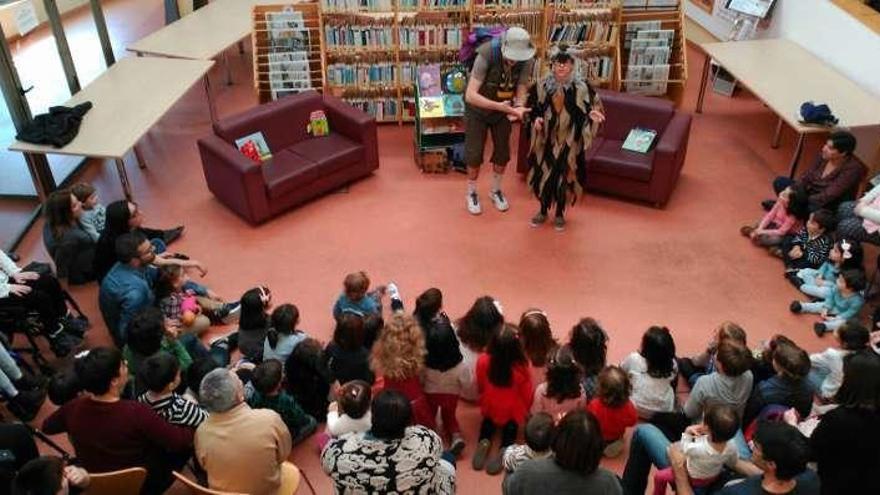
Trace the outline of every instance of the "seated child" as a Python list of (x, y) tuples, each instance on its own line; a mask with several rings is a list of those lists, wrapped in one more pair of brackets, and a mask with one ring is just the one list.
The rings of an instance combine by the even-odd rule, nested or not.
[(831, 211), (823, 209), (813, 212), (810, 216), (805, 227), (800, 230), (793, 236), (787, 236), (783, 242), (781, 248), (774, 248), (771, 252), (782, 257), (787, 271), (796, 271), (805, 268), (818, 268), (826, 261), (833, 242), (831, 236), (834, 226), (834, 215)]
[(700, 377), (695, 383), (688, 398), (683, 407), (684, 414), (692, 420), (698, 420), (712, 405), (724, 405), (734, 408), (738, 417), (742, 416), (752, 389), (753, 377), (751, 370), (753, 359), (751, 351), (744, 345), (737, 341), (728, 339), (721, 342), (718, 346), (715, 362), (715, 372)]
[(580, 369), (575, 360), (570, 347), (564, 346), (558, 348), (550, 357), (546, 366), (546, 381), (536, 387), (530, 412), (532, 415), (542, 412), (549, 413), (556, 423), (569, 412), (574, 409), (583, 409), (586, 405), (586, 395), (581, 383), (581, 374)]
[(151, 307), (145, 309), (136, 315), (129, 324), (128, 333), (128, 341), (123, 350), (123, 357), (127, 364), (131, 381), (133, 383), (135, 395), (139, 395), (147, 389), (139, 380), (138, 373), (143, 363), (146, 359), (160, 351), (165, 351), (176, 358), (180, 369), (185, 373), (194, 360), (178, 336), (175, 328), (167, 326), (161, 312), (158, 308)]
[(717, 353), (717, 348), (719, 343), (724, 340), (731, 339), (747, 345), (747, 335), (744, 329), (737, 324), (729, 321), (724, 321), (715, 331), (713, 337), (707, 346), (704, 352), (696, 356), (689, 358), (683, 358), (678, 360), (679, 371), (686, 379), (691, 389), (701, 376), (709, 374), (715, 371), (715, 357)]
[(374, 384), (375, 376), (370, 367), (370, 351), (363, 346), (364, 336), (363, 328), (364, 318), (354, 313), (345, 312), (337, 319), (332, 340), (327, 346), (324, 353), (324, 357), (331, 383), (336, 383), (335, 388), (344, 383), (354, 380), (363, 380), (370, 384)]
[(851, 269), (863, 270), (863, 252), (860, 243), (841, 238), (834, 245), (829, 254), (829, 258), (817, 269), (805, 268), (787, 275), (788, 279), (802, 292), (810, 296), (822, 299), (828, 298), (835, 285), (837, 277), (841, 271)]
[(505, 471), (509, 473), (513, 472), (523, 463), (529, 460), (546, 458), (552, 455), (552, 442), (555, 435), (555, 420), (548, 414), (543, 412), (531, 415), (526, 423), (525, 432), (526, 444), (515, 444), (506, 448), (503, 455), (503, 464)]
[(305, 340), (308, 336), (305, 332), (296, 328), (300, 318), (298, 307), (292, 304), (282, 304), (272, 312), (271, 321), (272, 326), (268, 329), (263, 349), (263, 360), (274, 359), (284, 363), (298, 344)]
[(365, 271), (359, 271), (361, 272), (351, 273), (346, 276), (344, 280), (344, 291), (338, 298), (333, 308), (333, 314), (334, 318), (339, 319), (344, 312), (351, 312), (363, 317), (369, 314), (382, 314), (381, 298), (386, 292), (386, 286), (379, 286), (374, 291), (368, 292), (370, 285), (370, 280)]
[(806, 417), (809, 413), (813, 402), (813, 390), (806, 378), (811, 368), (809, 356), (805, 351), (789, 340), (781, 340), (777, 338), (773, 347), (771, 360), (775, 375), (761, 382), (756, 381), (747, 404), (743, 418), (744, 428), (749, 426), (767, 406), (775, 405), (795, 408), (802, 417)]
[(99, 198), (96, 189), (89, 183), (81, 182), (71, 186), (71, 193), (81, 202), (82, 208), (82, 213), (78, 220), (79, 225), (89, 236), (93, 242), (97, 242), (104, 229), (106, 221), (106, 207), (98, 202)]
[(254, 393), (248, 400), (248, 404), (255, 409), (264, 408), (271, 409), (278, 413), (290, 431), (294, 446), (301, 442), (315, 431), (317, 424), (315, 418), (304, 412), (293, 397), (282, 390), (283, 380), (283, 366), (281, 362), (276, 360), (266, 360), (255, 368), (253, 376)]
[(677, 365), (675, 359), (675, 344), (669, 329), (665, 327), (652, 326), (643, 334), (640, 351), (631, 353), (619, 366), (628, 373), (632, 386), (632, 399), (641, 419), (650, 419), (656, 413), (674, 412), (676, 405), (676, 399), (673, 384), (677, 382)]
[[(696, 494), (705, 493), (701, 489), (713, 483), (721, 473), (724, 466), (733, 468), (738, 459), (737, 447), (734, 438), (739, 428), (739, 418), (735, 410), (727, 406), (719, 405), (710, 407), (706, 412), (703, 423), (688, 427), (682, 435), (681, 447), (686, 459), (686, 466), (690, 483)], [(654, 495), (664, 495), (668, 484), (673, 483), (675, 478), (672, 467), (656, 471), (654, 478)]]
[(755, 245), (766, 247), (778, 246), (786, 235), (794, 234), (802, 227), (803, 221), (808, 215), (807, 197), (803, 188), (795, 188), (790, 186), (780, 192), (777, 200), (771, 210), (765, 214), (756, 226), (743, 226), (740, 231), (743, 235), (749, 237)]
[(217, 294), (203, 286), (192, 281), (184, 268), (178, 265), (163, 265), (160, 269), (160, 274), (156, 286), (156, 297), (159, 306), (166, 318), (178, 322), (184, 332), (199, 335), (205, 331), (213, 323), (230, 323), (238, 316), (240, 305), (236, 303), (225, 303)]
[(814, 331), (820, 338), (827, 332), (834, 331), (848, 321), (857, 317), (864, 303), (864, 299), (861, 294), (866, 284), (865, 275), (861, 270), (845, 270), (838, 275), (835, 287), (833, 287), (828, 297), (824, 301), (812, 302), (793, 301), (790, 306), (790, 310), (794, 313), (806, 312), (821, 315), (823, 321), (814, 324)]
[(604, 369), (607, 359), (607, 347), (608, 337), (605, 331), (595, 319), (588, 317), (581, 319), (570, 331), (568, 345), (571, 349), (577, 362), (581, 368), (583, 373), (582, 382), (587, 398), (591, 398), (596, 394), (599, 373)]
[(605, 448), (603, 454), (607, 457), (616, 457), (622, 453), (624, 445), (623, 438), (626, 428), (634, 426), (638, 419), (638, 414), (630, 398), (632, 388), (628, 376), (621, 368), (614, 366), (608, 366), (600, 372), (597, 391), (597, 395), (587, 404), (587, 410), (595, 416), (599, 424)]
[(326, 421), (326, 432), (333, 437), (337, 437), (347, 433), (358, 433), (370, 430), (372, 423), (370, 410), (372, 391), (370, 384), (360, 380), (354, 380), (343, 385), (338, 392), (337, 401), (330, 404)]
[(159, 352), (145, 360), (139, 373), (141, 383), (148, 389), (138, 397), (138, 401), (149, 405), (156, 413), (170, 424), (196, 428), (209, 416), (206, 410), (175, 392), (181, 383), (181, 374), (178, 362), (173, 356), (165, 352)]
[(865, 327), (856, 322), (848, 322), (838, 327), (834, 333), (838, 347), (830, 347), (823, 352), (810, 355), (811, 369), (807, 377), (819, 397), (827, 401), (833, 398), (842, 384), (844, 358), (849, 354), (867, 348), (869, 340), (869, 332)]

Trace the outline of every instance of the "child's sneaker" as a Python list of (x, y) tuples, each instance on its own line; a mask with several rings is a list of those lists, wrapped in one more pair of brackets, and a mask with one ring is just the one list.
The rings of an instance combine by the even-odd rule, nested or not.
[(753, 231), (754, 233), (755, 227), (750, 225), (747, 225), (740, 228), (740, 232), (743, 236), (748, 237), (750, 236)]
[(230, 324), (238, 321), (241, 307), (240, 302), (232, 302), (224, 304), (214, 312), (214, 317), (223, 324)]
[(491, 458), (486, 465), (486, 470), (487, 474), (492, 475), (497, 475), (503, 471), (503, 454), (505, 449), (501, 448), (496, 455)]
[(798, 301), (794, 301), (790, 304), (790, 308), (789, 308), (791, 312), (796, 314), (801, 313), (802, 309), (801, 303)]
[(491, 442), (487, 439), (482, 439), (479, 443), (474, 453), (472, 460), (472, 468), (476, 471), (482, 470), (485, 466), (486, 462), (491, 446)]
[(394, 282), (387, 283), (386, 291), (390, 298), (393, 299), (401, 300), (399, 290), (397, 286)]
[(813, 328), (815, 333), (819, 337), (824, 337), (824, 336), (828, 330), (824, 323), (818, 322), (819, 323), (815, 323)]
[(457, 460), (459, 458), (466, 446), (465, 442), (460, 434), (454, 434), (451, 441), (449, 450)]

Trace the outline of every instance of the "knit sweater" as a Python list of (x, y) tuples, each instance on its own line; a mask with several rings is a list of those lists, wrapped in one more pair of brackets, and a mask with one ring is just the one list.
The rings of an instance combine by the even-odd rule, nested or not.
[(695, 384), (684, 407), (685, 414), (692, 419), (698, 419), (709, 405), (720, 404), (734, 407), (741, 418), (752, 389), (753, 379), (751, 371), (747, 371), (739, 376), (733, 377), (716, 372), (700, 377)]

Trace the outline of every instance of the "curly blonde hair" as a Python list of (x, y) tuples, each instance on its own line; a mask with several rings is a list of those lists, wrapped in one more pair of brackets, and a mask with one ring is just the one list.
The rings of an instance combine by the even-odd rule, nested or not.
[(393, 380), (404, 380), (419, 374), (424, 366), (426, 351), (424, 335), (416, 320), (412, 316), (400, 313), (396, 313), (386, 323), (372, 350), (371, 357), (371, 366), (375, 372)]

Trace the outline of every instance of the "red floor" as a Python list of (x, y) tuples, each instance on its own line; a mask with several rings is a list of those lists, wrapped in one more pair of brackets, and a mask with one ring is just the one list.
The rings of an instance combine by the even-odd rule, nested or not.
[[(753, 345), (777, 332), (786, 333), (811, 352), (824, 347), (811, 331), (812, 318), (791, 316), (786, 307), (797, 294), (782, 277), (779, 261), (751, 247), (738, 233), (739, 226), (760, 216), (758, 201), (768, 197), (770, 179), (786, 169), (795, 137), (788, 131), (779, 150), (768, 147), (776, 120), (770, 111), (743, 92), (732, 99), (708, 93), (705, 114), (695, 115), (686, 166), (674, 195), (665, 210), (591, 194), (570, 212), (567, 231), (559, 234), (549, 227), (534, 230), (527, 225), (535, 206), (521, 178), (511, 172), (504, 183), (513, 208), (502, 215), (487, 204), (481, 217), (472, 217), (465, 211), (463, 175), (422, 176), (412, 162), (411, 127), (380, 126), (380, 169), (374, 176), (353, 185), (347, 193), (331, 194), (256, 228), (249, 226), (217, 202), (205, 187), (194, 139), (210, 132), (204, 91), (195, 86), (141, 142), (150, 168), (141, 171), (129, 159), (135, 197), (153, 227), (186, 224), (186, 234), (173, 248), (203, 261), (210, 270), (204, 282), (231, 299), (258, 283), (272, 287), (276, 303), (292, 301), (301, 309), (303, 329), (325, 342), (331, 335), (331, 307), (346, 272), (365, 269), (376, 284), (396, 281), (409, 305), (419, 292), (433, 285), (444, 290), (447, 313), (458, 318), (476, 297), (488, 293), (502, 301), (508, 317), (515, 322), (523, 310), (536, 306), (546, 311), (560, 340), (581, 316), (598, 318), (610, 333), (609, 362), (616, 362), (637, 347), (641, 333), (652, 323), (672, 328), (681, 356), (699, 351), (718, 322), (732, 319), (747, 329)], [(228, 115), (255, 105), (248, 57), (230, 56), (236, 85), (214, 84), (221, 115)], [(118, 0), (108, 14), (114, 36), (122, 36), (123, 20), (137, 20), (133, 29), (159, 28), (161, 1)], [(112, 163), (92, 163), (82, 177), (99, 187), (104, 203), (121, 197)], [(498, 492), (501, 479), (474, 472), (463, 461), (458, 476), (459, 494)], [(96, 286), (75, 288), (74, 293), (96, 324), (88, 339), (91, 346), (109, 342), (96, 305)], [(322, 493), (331, 491), (312, 445), (297, 448), (292, 457)], [(690, 49), (690, 82), (683, 108), (692, 111), (703, 57)], [(40, 241), (40, 222), (25, 239), (19, 252), (26, 258), (48, 259)], [(478, 428), (478, 413), (473, 406), (463, 406), (460, 415), (471, 454)], [(821, 143), (810, 141), (804, 156), (811, 157)], [(624, 461), (603, 463), (619, 473)], [(488, 175), (481, 178), (481, 194), (488, 190)]]

